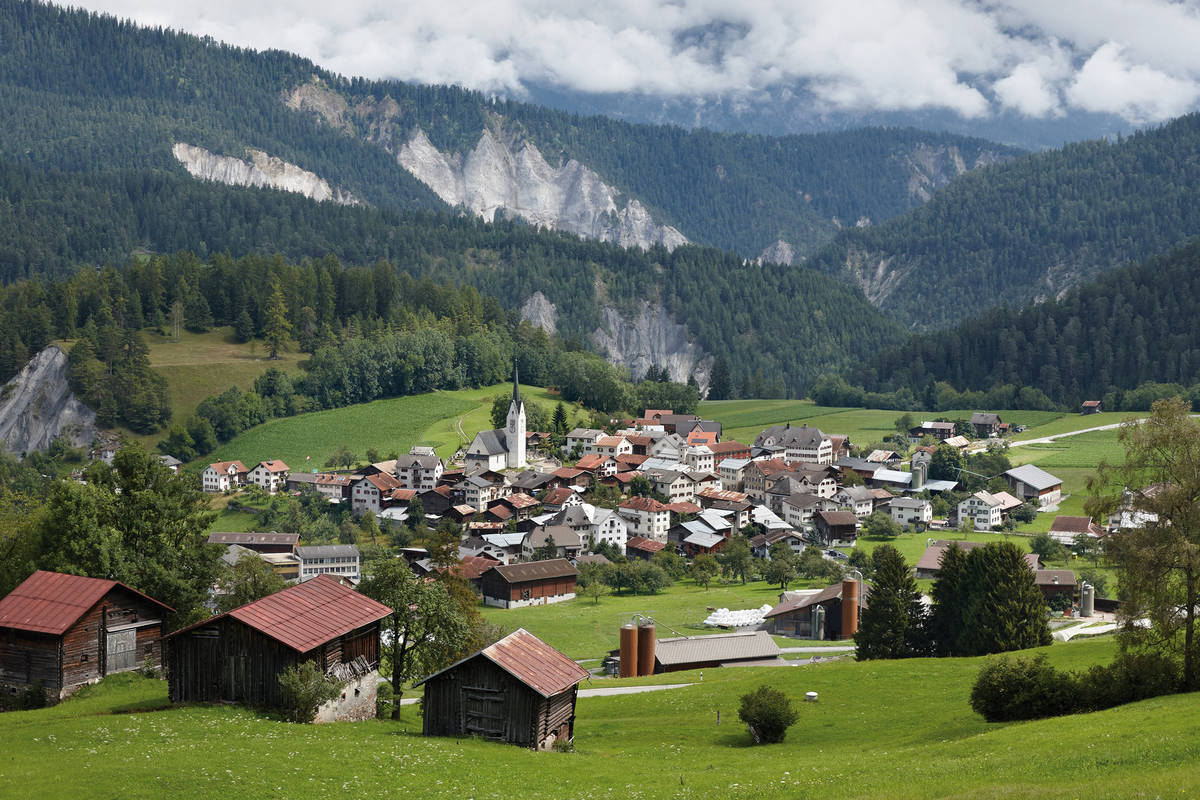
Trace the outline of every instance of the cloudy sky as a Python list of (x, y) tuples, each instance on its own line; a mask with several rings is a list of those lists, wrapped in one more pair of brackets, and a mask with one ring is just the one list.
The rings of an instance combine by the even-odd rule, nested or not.
[(654, 97), (748, 99), (786, 89), (806, 88), (829, 111), (882, 111), (949, 110), (971, 120), (1009, 111), (1032, 118), (1052, 118), (1077, 110), (1118, 114), (1133, 124), (1164, 120), (1200, 107), (1200, 0), (1012, 0), (997, 2), (938, 0), (624, 0), (268, 0), (72, 0), (71, 4), (212, 37), (235, 44), (294, 51), (340, 74), (433, 83), (451, 83), (519, 99), (533, 85), (583, 93), (638, 93)]

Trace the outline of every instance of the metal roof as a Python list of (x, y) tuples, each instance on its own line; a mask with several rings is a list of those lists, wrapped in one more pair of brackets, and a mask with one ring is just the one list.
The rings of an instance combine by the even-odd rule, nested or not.
[(359, 551), (356, 545), (336, 544), (338, 545), (321, 545), (299, 546), (295, 548), (295, 555), (304, 560), (331, 557), (346, 557), (359, 558)]
[(303, 654), (339, 636), (386, 617), (392, 609), (346, 586), (330, 575), (322, 574), (226, 613), (176, 631), (169, 636), (175, 636), (208, 625), (224, 617), (230, 617)]
[(704, 531), (692, 533), (683, 540), (685, 544), (689, 544), (700, 547), (706, 548), (710, 548), (724, 541), (724, 537), (718, 534), (705, 532)]
[(778, 657), (782, 653), (769, 634), (763, 631), (733, 633), (657, 639), (654, 658), (664, 666), (713, 661), (727, 662)]
[(85, 577), (38, 570), (0, 601), (0, 627), (57, 635), (63, 634), (91, 608), (116, 586), (155, 603), (169, 613), (174, 609), (117, 581)]
[(299, 539), (299, 533), (284, 533), (272, 532), (268, 533), (256, 532), (213, 532), (207, 540), (209, 544), (221, 544), (226, 545), (233, 544), (244, 545), (250, 543), (264, 545), (286, 545), (293, 546), (297, 544)]
[(1062, 484), (1062, 480), (1031, 464), (1027, 464), (1006, 471), (1004, 475), (1026, 484), (1039, 491)]
[(541, 561), (493, 567), (497, 574), (510, 583), (565, 577), (572, 577), (578, 574), (577, 570), (568, 560), (560, 558)]
[(486, 648), (414, 684), (418, 686), (476, 657), (484, 657), (503, 669), (520, 682), (547, 698), (564, 692), (588, 677), (588, 672), (562, 653), (521, 628)]

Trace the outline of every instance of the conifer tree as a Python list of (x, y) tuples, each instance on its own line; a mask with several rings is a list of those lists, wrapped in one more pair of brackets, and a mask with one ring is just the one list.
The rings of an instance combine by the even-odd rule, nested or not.
[(866, 607), (862, 610), (860, 626), (855, 636), (857, 659), (901, 658), (925, 655), (927, 651), (926, 617), (919, 590), (902, 554), (890, 545), (882, 545), (873, 550), (872, 559), (874, 577)]
[(270, 297), (267, 306), (263, 333), (268, 349), (270, 359), (275, 360), (279, 358), (279, 352), (291, 332), (291, 325), (287, 316), (287, 309), (280, 283), (277, 278), (272, 280)]

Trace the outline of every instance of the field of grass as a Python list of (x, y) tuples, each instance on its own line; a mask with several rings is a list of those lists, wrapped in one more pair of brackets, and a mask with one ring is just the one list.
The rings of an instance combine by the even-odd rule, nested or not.
[[(427, 739), (420, 736), (419, 706), (405, 706), (401, 720), (297, 727), (231, 706), (196, 706), (155, 710), (165, 705), (165, 685), (136, 676), (120, 675), (55, 708), (0, 716), (0, 784), (6, 796), (37, 798), (80, 796), (136, 798), (325, 798), (413, 796), (425, 798), (624, 797), (632, 798), (961, 797), (1181, 797), (1200, 791), (1200, 708), (1194, 695), (1161, 698), (1098, 713), (1025, 723), (987, 724), (970, 710), (967, 697), (981, 658), (858, 663), (846, 660), (806, 666), (704, 670), (632, 680), (627, 683), (692, 683), (686, 688), (645, 694), (587, 698), (578, 701), (574, 753), (542, 753), (472, 739)], [(740, 694), (766, 683), (799, 700), (807, 690), (819, 692), (818, 703), (796, 703), (800, 717), (783, 744), (753, 748), (735, 714)], [(1051, 663), (1074, 669), (1109, 660), (1115, 650), (1111, 639), (1044, 647)], [(616, 683), (593, 679), (583, 687)]]

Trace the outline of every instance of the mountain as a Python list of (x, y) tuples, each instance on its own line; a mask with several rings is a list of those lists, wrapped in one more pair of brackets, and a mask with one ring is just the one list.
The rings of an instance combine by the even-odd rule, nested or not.
[(1200, 232), (1200, 115), (1192, 114), (1155, 129), (1112, 141), (1101, 140), (1068, 145), (1060, 150), (1030, 155), (966, 174), (935, 195), (928, 203), (881, 226), (843, 231), (807, 264), (857, 283), (873, 303), (908, 326), (920, 329), (945, 325), (998, 305), (1018, 306), (1062, 296), (1069, 288), (1116, 266), (1165, 252)]
[(0, 61), (0, 152), (43, 169), (92, 172), (150, 168), (240, 184), (269, 186), (397, 209), (460, 206), (489, 220), (498, 214), (602, 240), (645, 247), (693, 242), (731, 249), (751, 258), (783, 239), (797, 256), (807, 256), (844, 226), (877, 223), (924, 202), (934, 191), (968, 169), (1012, 157), (1018, 151), (975, 139), (903, 129), (875, 129), (809, 136), (773, 137), (632, 124), (487, 98), (461, 89), (340, 78), (288, 53), (249, 51), (170, 31), (139, 28), (115, 19), (18, 0), (0, 0)]
[[(938, 407), (936, 382), (943, 381), (958, 390), (987, 391), (998, 385), (1037, 386), (1054, 401), (1073, 409), (1086, 399), (1104, 399), (1106, 410), (1144, 410), (1149, 404), (1133, 401), (1132, 390), (1149, 382), (1178, 384), (1165, 394), (1172, 395), (1200, 383), (1200, 328), (1193, 322), (1200, 317), (1200, 242), (1194, 241), (1163, 256), (1112, 270), (1066, 292), (1063, 297), (1019, 310), (995, 309), (949, 329), (924, 334), (885, 352), (850, 372), (851, 379), (871, 391), (889, 392), (906, 388), (933, 408)], [(958, 399), (944, 407), (965, 408)]]

